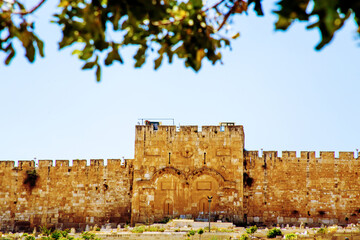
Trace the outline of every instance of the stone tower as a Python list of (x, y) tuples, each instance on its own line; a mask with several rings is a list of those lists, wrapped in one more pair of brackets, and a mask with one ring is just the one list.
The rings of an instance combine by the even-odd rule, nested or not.
[(177, 130), (175, 126), (148, 126), (140, 125), (136, 127), (135, 146), (135, 157), (133, 165), (132, 213), (131, 218), (133, 223), (160, 221), (166, 218), (182, 217), (189, 218), (207, 218), (209, 206), (207, 196), (212, 196), (211, 211), (214, 220), (220, 219), (237, 222), (242, 221), (243, 211), (243, 178), (244, 134), (242, 126), (203, 126), (200, 131), (199, 126), (184, 126)]

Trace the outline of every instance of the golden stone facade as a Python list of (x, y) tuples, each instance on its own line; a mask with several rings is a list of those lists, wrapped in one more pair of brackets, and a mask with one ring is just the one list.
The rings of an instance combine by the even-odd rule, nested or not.
[[(174, 126), (146, 126), (140, 125), (136, 127), (135, 144), (135, 158), (123, 161), (119, 159), (108, 159), (105, 166), (103, 160), (91, 160), (88, 167), (85, 160), (74, 160), (71, 167), (68, 160), (57, 160), (54, 166), (52, 160), (40, 160), (37, 167), (34, 161), (19, 161), (18, 166), (12, 161), (0, 161), (0, 231), (24, 230), (44, 225), (60, 228), (73, 228), (83, 229), (87, 226), (109, 224), (114, 227), (119, 224), (159, 222), (171, 218), (207, 219), (209, 209), (208, 196), (212, 196), (211, 209), (212, 220), (232, 221), (237, 224), (295, 224), (306, 223), (310, 225), (357, 223), (360, 219), (360, 158), (352, 152), (340, 152), (337, 159), (334, 152), (321, 152), (319, 158), (315, 158), (315, 152), (301, 152), (300, 158), (296, 156), (296, 152), (282, 152), (282, 157), (277, 157), (278, 153), (273, 151), (263, 152), (260, 158), (258, 151), (244, 151), (244, 132), (242, 126), (202, 126), (183, 126), (178, 129)], [(35, 173), (36, 176), (33, 187), (30, 182)]]

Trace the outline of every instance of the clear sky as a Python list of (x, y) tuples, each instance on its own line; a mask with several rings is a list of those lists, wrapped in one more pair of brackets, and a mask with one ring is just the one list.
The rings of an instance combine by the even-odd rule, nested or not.
[(319, 40), (318, 30), (306, 31), (304, 24), (297, 23), (284, 33), (274, 31), (275, 16), (271, 14), (272, 4), (264, 5), (266, 17), (256, 17), (252, 14), (235, 19), (234, 29), (241, 31), (241, 37), (232, 42), (232, 50), (223, 51), (223, 65), (206, 63), (198, 74), (184, 66), (178, 59), (171, 65), (165, 64), (157, 71), (153, 71), (153, 62), (149, 60), (142, 69), (134, 69), (130, 49), (121, 50), (126, 64), (117, 64), (103, 69), (102, 82), (96, 83), (93, 71), (81, 71), (82, 62), (71, 56), (71, 49), (57, 51), (57, 42), (60, 38), (60, 32), (57, 25), (48, 22), (56, 1), (48, 1), (35, 15), (39, 35), (46, 42), (44, 59), (38, 58), (35, 64), (28, 63), (20, 50), (10, 66), (0, 65), (0, 160), (63, 159), (133, 158), (135, 126), (139, 118), (175, 118), (176, 125), (216, 125), (222, 121), (230, 121), (245, 127), (245, 149), (250, 150), (290, 150), (297, 151), (308, 150), (319, 151), (353, 151), (360, 146), (360, 54), (359, 39), (355, 39), (355, 24), (349, 22), (335, 37), (330, 45), (318, 53), (313, 49)]

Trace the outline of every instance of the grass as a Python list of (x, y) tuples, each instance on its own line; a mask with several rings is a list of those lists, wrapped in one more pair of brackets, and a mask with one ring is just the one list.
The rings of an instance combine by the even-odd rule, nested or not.
[(131, 230), (132, 233), (136, 233), (151, 232), (164, 232), (165, 230), (165, 229), (160, 227), (154, 226), (146, 226), (143, 225), (135, 227)]

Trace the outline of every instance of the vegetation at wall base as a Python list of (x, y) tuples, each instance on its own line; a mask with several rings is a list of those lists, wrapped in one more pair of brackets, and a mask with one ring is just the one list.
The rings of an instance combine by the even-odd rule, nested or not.
[(153, 232), (164, 232), (165, 230), (165, 228), (154, 226), (150, 226), (140, 225), (142, 226), (137, 226), (132, 229), (131, 232), (134, 233)]
[(250, 238), (248, 234), (243, 234), (240, 236), (240, 240), (250, 240)]
[(274, 229), (269, 230), (267, 234), (267, 237), (270, 238), (275, 238), (277, 236), (281, 236), (283, 235), (280, 229), (276, 228), (272, 228)]
[(316, 233), (319, 234), (326, 234), (328, 232), (327, 229), (328, 228), (319, 228)]
[(246, 229), (246, 231), (248, 234), (252, 234), (256, 232), (258, 228), (257, 228), (256, 224), (255, 226), (252, 226)]
[(288, 233), (290, 234), (286, 234), (285, 237), (286, 240), (294, 240), (298, 238), (298, 236), (297, 235), (293, 233)]

